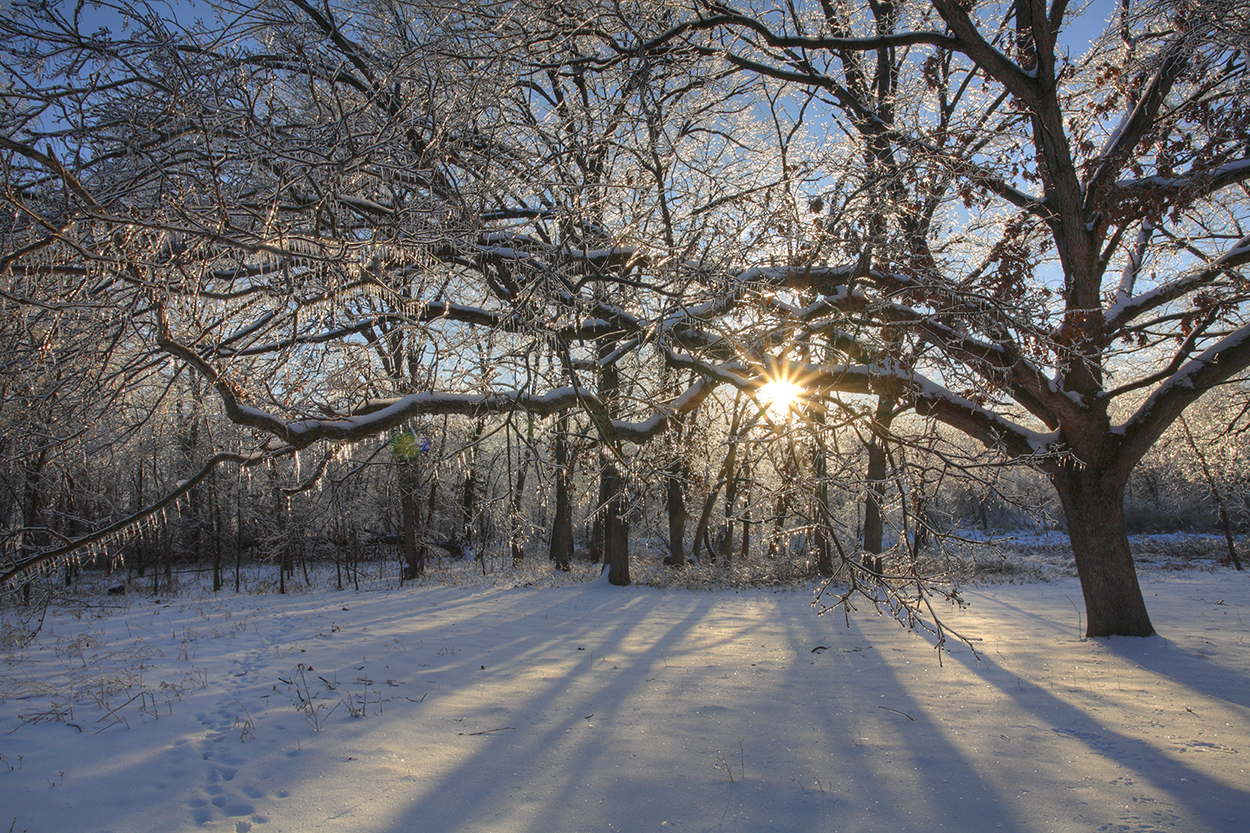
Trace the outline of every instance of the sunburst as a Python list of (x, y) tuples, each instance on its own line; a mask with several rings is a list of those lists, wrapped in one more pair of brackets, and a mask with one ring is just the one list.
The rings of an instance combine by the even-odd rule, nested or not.
[(756, 394), (761, 405), (775, 416), (784, 416), (791, 408), (795, 407), (804, 390), (802, 386), (790, 380), (778, 378), (767, 382), (758, 389)]

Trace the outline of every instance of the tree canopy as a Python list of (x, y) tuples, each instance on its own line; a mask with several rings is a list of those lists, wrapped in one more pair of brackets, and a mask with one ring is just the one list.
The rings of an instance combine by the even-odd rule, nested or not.
[[(180, 368), (213, 389), (225, 416), (269, 453), (369, 439), (424, 415), (584, 415), (603, 447), (605, 507), (625, 500), (619, 473), (639, 446), (679, 427), (719, 387), (754, 396), (779, 378), (802, 387), (803, 424), (814, 439), (843, 418), (882, 440), (905, 442), (888, 415), (911, 409), (1048, 476), (1064, 509), (1093, 636), (1152, 633), (1125, 532), (1123, 500), (1130, 473), (1168, 427), (1207, 390), (1237, 381), (1250, 362), (1247, 202), (1250, 156), (1244, 7), (1231, 1), (1125, 4), (1084, 55), (1060, 47), (1060, 36), (1080, 12), (1065, 2), (919, 0), (862, 4), (542, 0), (486, 5), (453, 0), (241, 3), (215, 0), (176, 20), (142, 4), (103, 4), (97, 19), (82, 4), (13, 4), (26, 13), (0, 25), (9, 85), (3, 92), (4, 241), (1, 257), (6, 338), (23, 342), (5, 373), (6, 393), (48, 385), (48, 366), (91, 365), (110, 382), (91, 386), (98, 398)], [(615, 582), (628, 583), (628, 550), (610, 556)]]

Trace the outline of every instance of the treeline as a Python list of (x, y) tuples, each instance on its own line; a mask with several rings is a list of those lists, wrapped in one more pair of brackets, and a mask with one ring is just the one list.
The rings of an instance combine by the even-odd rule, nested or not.
[[(520, 413), (509, 419), (451, 417), (416, 421), (369, 442), (318, 452), (276, 455), (252, 465), (221, 465), (173, 504), (59, 562), (45, 580), (70, 585), (81, 570), (106, 570), (152, 593), (171, 592), (184, 571), (210, 574), (213, 590), (237, 590), (246, 569), (268, 565), (274, 589), (284, 591), (288, 577), (332, 565), (339, 588), (379, 575), (416, 579), (427, 570), (465, 561), (492, 573), (534, 559), (565, 569), (574, 561), (603, 562), (606, 508), (600, 500), (605, 452), (588, 421), (562, 416), (538, 421)], [(634, 558), (664, 559), (665, 564), (759, 562), (755, 572), (788, 579), (830, 577), (837, 557), (821, 564), (822, 541), (832, 552), (882, 554), (881, 570), (900, 569), (907, 560), (936, 554), (946, 537), (1062, 528), (1062, 518), (1040, 473), (989, 464), (974, 477), (951, 461), (968, 452), (950, 432), (928, 431), (930, 447), (892, 445), (887, 481), (872, 488), (865, 479), (868, 449), (850, 430), (831, 442), (823, 479), (816, 479), (812, 451), (776, 437), (792, 437), (797, 412), (773, 412), (739, 400), (713, 400), (673, 437), (652, 443), (623, 470), (628, 503), (621, 520), (637, 546)], [(174, 489), (221, 445), (221, 422), (210, 403), (179, 397), (171, 408), (154, 411), (133, 431), (102, 430), (30, 455), (9, 456), (0, 470), (0, 505), (7, 558), (81, 538), (135, 514)], [(1134, 472), (1125, 507), (1130, 533), (1221, 533), (1239, 541), (1250, 531), (1250, 488), (1245, 415), (1222, 400), (1212, 400), (1172, 429)], [(880, 541), (865, 540), (866, 507), (879, 501), (883, 528)], [(824, 490), (829, 512), (817, 517), (808, 498)]]

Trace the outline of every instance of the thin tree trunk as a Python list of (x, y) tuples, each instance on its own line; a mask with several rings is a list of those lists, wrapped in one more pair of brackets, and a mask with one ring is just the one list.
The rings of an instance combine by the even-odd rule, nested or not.
[(532, 450), (527, 446), (517, 475), (515, 487), (510, 503), (510, 543), (512, 559), (514, 566), (518, 566), (524, 563), (524, 534), (522, 520), (522, 499), (527, 473), (531, 460)]
[(549, 554), (557, 570), (570, 571), (574, 545), (573, 540), (572, 504), (569, 492), (571, 479), (567, 437), (568, 423), (567, 413), (562, 413), (558, 419), (555, 441), (555, 506)]
[[(144, 524), (139, 526), (139, 530), (133, 542), (135, 557), (134, 571), (137, 577), (145, 577), (145, 555), (148, 524)], [(137, 514), (144, 505), (144, 489), (143, 466), (141, 462), (136, 470), (133, 512)]]
[[(23, 461), (20, 467), (23, 473), (22, 512), (22, 530), (19, 536), (18, 550), (20, 563), (29, 560), (42, 542), (33, 530), (40, 524), (41, 507), (40, 484), (41, 473), (46, 461), (46, 453), (42, 452), (32, 461)], [(29, 603), (32, 597), (32, 585), (28, 580), (23, 586), (23, 601)]]
[(604, 508), (604, 556), (607, 566), (609, 583), (618, 586), (625, 586), (631, 583), (629, 559), (629, 526), (626, 516), (628, 509), (628, 498), (624, 480), (614, 462), (609, 460), (605, 465), (602, 482), (608, 496)]
[(1222, 494), (1211, 471), (1206, 459), (1196, 443), (1185, 417), (1181, 415), (1180, 419), (1188, 444), (1199, 463), (1210, 492), (1217, 505), (1220, 524), (1226, 540), (1226, 544), (1230, 562), (1239, 571), (1243, 570), (1243, 566), (1237, 553), (1229, 519)]
[(223, 586), (222, 565), (223, 556), (222, 537), (222, 525), (220, 499), (218, 492), (216, 473), (208, 481), (209, 512), (213, 522), (214, 555), (213, 566), (213, 593), (219, 592)]
[(746, 409), (741, 407), (742, 395), (740, 389), (735, 396), (729, 434), (729, 447), (719, 480), (725, 483), (724, 532), (720, 547), (720, 556), (724, 562), (729, 563), (733, 552), (734, 522), (738, 491), (738, 470), (737, 459), (741, 421)]
[(241, 565), (243, 546), (243, 529), (242, 510), (243, 490), (241, 481), (236, 483), (235, 542), (234, 587), (235, 594), (240, 593), (241, 581)]
[(884, 435), (891, 423), (894, 397), (881, 395), (871, 426), (872, 435), (867, 446), (868, 458), (867, 481), (864, 503), (863, 550), (873, 555), (880, 554), (884, 548), (884, 523), (883, 510), (888, 458), (886, 452)]
[[(460, 506), (460, 528), (455, 540), (461, 544), (462, 552), (471, 548), (474, 542), (474, 528), (477, 511), (477, 484), (478, 474), (476, 467), (477, 446), (485, 430), (485, 418), (480, 418), (476, 421), (471, 439), (465, 451), (466, 458), (465, 475), (462, 487)], [(479, 559), (484, 559), (484, 552), (478, 552)]]
[(827, 475), (827, 463), (824, 439), (820, 432), (825, 421), (823, 413), (817, 411), (812, 418), (815, 426), (813, 448), (813, 472), (816, 483), (815, 506), (812, 514), (814, 529), (814, 548), (817, 560), (816, 569), (819, 575), (827, 578), (833, 575), (832, 547), (829, 538), (831, 531), (827, 530), (829, 501)]
[(422, 545), (421, 524), (419, 472), (415, 462), (405, 460), (398, 463), (398, 475), (400, 490), (401, 520), (402, 534), (401, 538), (405, 565), (401, 576), (402, 580), (414, 580), (425, 572), (425, 554)]
[(589, 560), (593, 563), (606, 563), (606, 528), (605, 511), (610, 495), (608, 485), (602, 473), (599, 480), (598, 499), (597, 506), (599, 511), (594, 512), (591, 529), (589, 552)]
[(724, 523), (722, 529), (723, 534), (720, 541), (719, 554), (722, 561), (726, 563), (730, 562), (732, 558), (735, 537), (734, 532), (738, 484), (736, 471), (731, 471), (727, 479), (724, 512)]
[(686, 564), (684, 544), (684, 532), (688, 514), (685, 506), (683, 488), (684, 463), (682, 457), (677, 457), (671, 463), (666, 473), (666, 504), (668, 523), (670, 554), (665, 560), (666, 565), (680, 567)]
[(793, 481), (797, 468), (793, 445), (793, 433), (787, 439), (788, 447), (779, 473), (782, 480), (781, 486), (775, 501), (773, 525), (768, 550), (768, 557), (774, 559), (780, 556), (782, 551), (782, 541), (790, 505), (790, 490), (789, 486)]
[(741, 537), (740, 558), (745, 560), (749, 557), (751, 540), (751, 513), (750, 509), (752, 496), (751, 483), (751, 470), (748, 463), (744, 463), (741, 469), (742, 479), (747, 485), (747, 489), (743, 499), (744, 505), (741, 516), (741, 524), (742, 530)]
[[(602, 469), (600, 481), (602, 554), (608, 573), (609, 584), (625, 587), (631, 583), (629, 553), (628, 499), (625, 482), (614, 455), (615, 450), (607, 445), (612, 440), (601, 426), (600, 433)], [(599, 345), (599, 355), (602, 363), (599, 375), (599, 394), (609, 419), (616, 408), (621, 386), (618, 368), (606, 360), (613, 348), (613, 342), (606, 342)]]
[(702, 508), (693, 543), (693, 550), (696, 560), (701, 560), (700, 547), (707, 553), (709, 558), (714, 561), (716, 554), (708, 541), (708, 531), (710, 524), (710, 520), (716, 498), (723, 483), (718, 481), (712, 485), (711, 490), (705, 500)]

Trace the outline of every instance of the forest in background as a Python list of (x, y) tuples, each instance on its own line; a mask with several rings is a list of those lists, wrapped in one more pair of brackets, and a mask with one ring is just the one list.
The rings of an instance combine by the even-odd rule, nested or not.
[[(213, 588), (238, 589), (241, 569), (267, 566), (276, 590), (296, 571), (325, 580), (331, 564), (340, 587), (358, 583), (361, 576), (404, 574), (404, 477), (420, 513), (418, 545), (431, 569), (469, 559), (493, 574), (522, 561), (551, 561), (556, 479), (566, 472), (571, 503), (573, 561), (602, 562), (598, 461), (592, 427), (568, 425), (564, 464), (557, 464), (558, 421), (476, 420), (456, 416), (418, 422), (371, 441), (321, 456), (308, 452), (250, 468), (214, 470), (205, 481), (168, 507), (86, 549), (42, 578), (48, 586), (71, 586), (80, 569), (105, 570), (137, 589), (169, 594), (186, 571), (212, 575)], [(683, 501), (698, 511), (684, 537), (690, 561), (723, 567), (726, 579), (760, 583), (814, 582), (822, 578), (813, 548), (813, 519), (800, 498), (811, 485), (797, 482), (773, 454), (772, 436), (787, 415), (741, 430), (744, 402), (717, 399), (702, 425), (692, 422), (683, 444)], [(21, 512), (36, 501), (42, 523), (71, 540), (126, 518), (166, 495), (215, 452), (223, 422), (208, 400), (179, 396), (121, 445), (112, 440), (123, 426), (101, 426), (101, 433), (47, 455), (37, 472), (12, 459), (4, 461), (0, 504), (10, 542), (22, 528)], [(881, 502), (885, 526), (880, 550), (901, 561), (923, 556), (929, 573), (953, 579), (967, 574), (973, 560), (1006, 558), (992, 540), (1009, 540), (1012, 533), (1062, 530), (1062, 517), (1040, 473), (1002, 465), (986, 476), (951, 478), (917, 504), (915, 488), (936, 480), (936, 461), (922, 449), (899, 449)], [(1126, 504), (1129, 534), (1205, 533), (1228, 537), (1227, 544), (1208, 554), (1232, 564), (1230, 552), (1243, 559), (1250, 526), (1250, 445), (1245, 440), (1247, 411), (1234, 400), (1212, 398), (1172, 429), (1133, 473)], [(659, 442), (636, 457), (626, 477), (637, 558), (671, 558), (667, 506), (673, 448)], [(839, 469), (828, 479), (835, 536), (852, 552), (863, 552), (866, 446), (853, 435), (838, 455)], [(734, 461), (723, 438), (736, 413), (740, 427)], [(94, 465), (103, 453), (110, 464)]]

